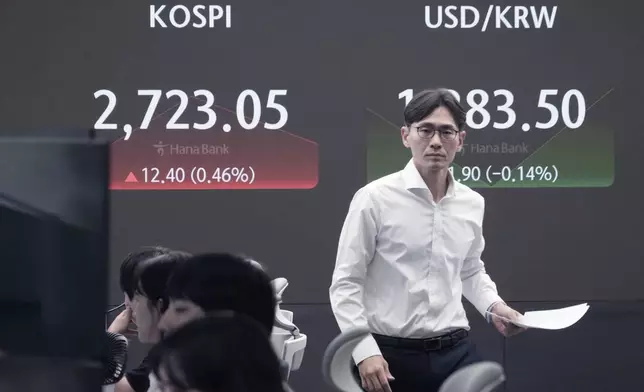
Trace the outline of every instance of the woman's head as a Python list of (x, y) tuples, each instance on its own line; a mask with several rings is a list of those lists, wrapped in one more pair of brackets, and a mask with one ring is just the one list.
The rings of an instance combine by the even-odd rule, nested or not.
[(170, 249), (158, 246), (146, 246), (148, 247), (143, 247), (127, 255), (121, 264), (119, 274), (119, 281), (120, 287), (124, 294), (126, 304), (129, 306), (134, 295), (134, 291), (136, 286), (135, 273), (137, 267), (146, 260), (165, 254), (170, 253)]
[(154, 343), (160, 340), (161, 335), (158, 326), (161, 315), (167, 307), (168, 301), (165, 295), (166, 285), (171, 274), (176, 266), (190, 257), (190, 254), (178, 251), (172, 251), (144, 261), (135, 268), (134, 279), (135, 283), (132, 300), (132, 305), (133, 317), (137, 325), (138, 336), (140, 341), (144, 343)]
[(218, 312), (189, 322), (171, 333), (152, 349), (149, 357), (152, 371), (159, 381), (160, 389), (164, 392), (284, 392), (280, 370), (280, 363), (262, 326), (250, 317), (232, 312)]
[(190, 321), (215, 311), (228, 310), (251, 317), (262, 326), (266, 336), (270, 335), (274, 323), (276, 304), (274, 292), (268, 275), (254, 263), (243, 257), (225, 253), (209, 253), (195, 256), (178, 266), (167, 284), (167, 293), (169, 301), (169, 306), (160, 323), (160, 328), (164, 331), (171, 331)]

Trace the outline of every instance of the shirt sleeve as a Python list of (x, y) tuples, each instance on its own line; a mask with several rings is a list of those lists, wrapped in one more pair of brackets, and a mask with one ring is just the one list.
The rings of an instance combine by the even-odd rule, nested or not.
[(485, 245), (482, 227), (483, 226), (484, 204), (484, 200), (481, 196), (478, 202), (479, 216), (476, 228), (475, 238), (466, 258), (465, 258), (461, 272), (461, 278), (463, 286), (463, 294), (468, 301), (487, 319), (487, 312), (496, 302), (504, 302), (498, 294), (496, 285), (487, 273), (485, 267), (484, 263), (481, 258)]
[(147, 356), (145, 357), (139, 366), (131, 370), (126, 373), (125, 377), (132, 388), (136, 392), (147, 392), (150, 386), (149, 377), (150, 369)]
[[(366, 312), (363, 302), (364, 283), (368, 266), (374, 256), (378, 231), (379, 219), (377, 208), (367, 188), (361, 188), (353, 197), (341, 231), (338, 248), (335, 267), (329, 292), (331, 305), (334, 315), (341, 331), (345, 331), (353, 328), (368, 327)], [(382, 354), (374, 338), (370, 335), (357, 346), (353, 354), (353, 358), (356, 364), (371, 356)]]

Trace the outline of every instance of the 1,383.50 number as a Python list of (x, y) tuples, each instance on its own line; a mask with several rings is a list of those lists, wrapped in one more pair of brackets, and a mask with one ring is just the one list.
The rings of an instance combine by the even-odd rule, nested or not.
[[(560, 116), (565, 126), (571, 129), (579, 128), (585, 120), (586, 108), (586, 102), (582, 93), (576, 89), (567, 90), (563, 94), (560, 108), (548, 101), (559, 94), (559, 89), (541, 89), (536, 107), (547, 110), (550, 115), (548, 121), (544, 122), (537, 121), (534, 125), (536, 129), (550, 129), (556, 125)], [(482, 129), (488, 127), (491, 121), (491, 116), (486, 107), (490, 101), (489, 93), (481, 89), (475, 89), (468, 92), (466, 96), (466, 104), (471, 108), (467, 110), (466, 119), (467, 126), (472, 129)], [(514, 96), (512, 92), (506, 89), (498, 89), (493, 92), (493, 96), (503, 100), (501, 104), (496, 107), (497, 111), (505, 114), (506, 122), (494, 122), (491, 126), (495, 129), (507, 129), (515, 125), (517, 118), (516, 114), (512, 107), (514, 100)], [(410, 102), (414, 94), (413, 89), (407, 89), (399, 93), (398, 98), (405, 100), (405, 106)], [(577, 109), (577, 117), (573, 119), (571, 113), (571, 101), (575, 98)], [(460, 94), (453, 90), (448, 90), (455, 96), (457, 100), (461, 101)], [(480, 116), (480, 121), (476, 121), (474, 116), (477, 112)]]

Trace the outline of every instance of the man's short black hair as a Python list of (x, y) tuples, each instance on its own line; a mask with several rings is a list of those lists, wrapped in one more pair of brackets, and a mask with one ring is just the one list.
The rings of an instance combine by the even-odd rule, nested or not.
[(167, 248), (158, 246), (150, 246), (146, 247), (143, 247), (127, 255), (121, 264), (120, 268), (119, 281), (120, 287), (122, 292), (125, 292), (129, 299), (133, 298), (136, 284), (135, 277), (135, 268), (143, 261), (164, 254), (169, 253), (171, 250)]
[(151, 350), (149, 358), (152, 370), (156, 377), (180, 390), (255, 392), (284, 392), (279, 360), (261, 325), (250, 317), (232, 312), (221, 312), (191, 321), (168, 335)]
[(229, 310), (249, 316), (261, 324), (265, 330), (268, 337), (271, 333), (275, 317), (276, 301), (270, 279), (266, 273), (242, 257), (226, 253), (208, 253), (194, 256), (177, 267), (169, 279), (166, 292), (169, 300), (189, 300), (200, 307), (207, 313), (215, 311)]
[(134, 293), (142, 296), (148, 299), (152, 304), (156, 305), (161, 301), (161, 309), (163, 312), (167, 308), (168, 302), (166, 294), (166, 287), (169, 279), (175, 268), (192, 256), (191, 254), (181, 251), (170, 251), (170, 252), (145, 260), (137, 265), (134, 275), (135, 283)]
[(453, 94), (446, 89), (429, 89), (421, 91), (414, 96), (404, 110), (404, 120), (406, 127), (422, 120), (428, 116), (439, 107), (445, 107), (451, 114), (459, 130), (463, 130), (466, 123), (466, 112)]

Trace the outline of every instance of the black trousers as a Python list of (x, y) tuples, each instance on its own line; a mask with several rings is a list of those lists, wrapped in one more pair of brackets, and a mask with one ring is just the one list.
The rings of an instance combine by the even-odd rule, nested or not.
[[(482, 361), (476, 351), (475, 345), (466, 337), (461, 339), (452, 346), (438, 349), (430, 349), (402, 347), (384, 341), (375, 336), (384, 358), (388, 362), (390, 373), (396, 379), (390, 382), (391, 392), (437, 392), (444, 381), (457, 370), (470, 364)], [(356, 375), (360, 378), (355, 367)]]

